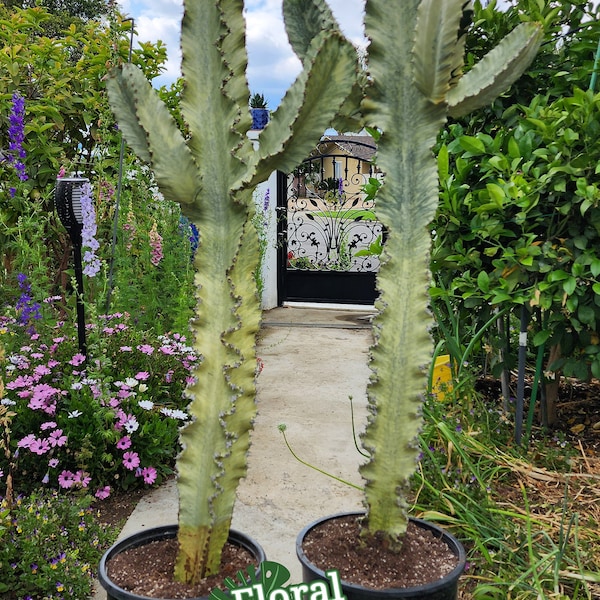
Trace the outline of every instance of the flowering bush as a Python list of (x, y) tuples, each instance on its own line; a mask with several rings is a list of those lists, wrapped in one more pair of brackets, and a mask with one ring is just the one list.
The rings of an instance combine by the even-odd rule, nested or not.
[(82, 234), (82, 250), (84, 253), (82, 259), (85, 266), (82, 272), (89, 277), (93, 277), (100, 271), (101, 265), (100, 259), (97, 257), (96, 252), (99, 248), (99, 243), (96, 238), (97, 229), (96, 218), (92, 195), (92, 188), (88, 181), (82, 187), (81, 205), (83, 221)]
[(72, 490), (88, 488), (99, 498), (107, 497), (115, 486), (126, 489), (134, 485), (153, 484), (171, 472), (177, 449), (178, 427), (187, 417), (183, 392), (197, 357), (180, 334), (153, 335), (132, 328), (127, 314), (99, 316), (95, 324), (88, 327), (88, 358), (78, 353), (76, 331), (61, 321), (52, 326), (39, 325), (36, 329), (14, 317), (0, 317), (0, 332), (7, 348), (4, 370), (5, 397), (0, 401), (15, 414), (12, 421), (10, 446), (12, 462), (0, 456), (0, 469), (6, 474), (12, 471), (16, 489), (42, 484)]
[[(100, 193), (96, 203), (96, 211), (100, 244), (99, 255), (103, 262), (113, 264), (113, 276), (111, 280), (111, 310), (130, 313), (137, 328), (152, 328), (155, 332), (176, 331), (186, 331), (195, 304), (194, 287), (194, 267), (191, 259), (196, 241), (189, 221), (183, 219), (178, 205), (165, 199), (157, 189), (151, 173), (147, 168), (134, 165), (125, 172), (118, 223), (118, 242), (113, 257), (108, 240), (113, 232), (107, 227), (113, 224), (113, 203), (108, 192), (99, 184)], [(99, 293), (103, 292), (103, 278), (95, 278)], [(104, 307), (104, 295), (97, 295)], [(93, 293), (93, 288), (88, 280), (88, 290)]]
[(99, 560), (104, 548), (111, 542), (110, 533), (100, 526), (90, 508), (91, 497), (76, 499), (61, 496), (56, 492), (37, 493), (27, 497), (20, 497), (11, 505), (7, 499), (0, 499), (0, 597), (5, 600), (42, 598), (51, 600), (89, 598), (91, 594), (94, 568)]

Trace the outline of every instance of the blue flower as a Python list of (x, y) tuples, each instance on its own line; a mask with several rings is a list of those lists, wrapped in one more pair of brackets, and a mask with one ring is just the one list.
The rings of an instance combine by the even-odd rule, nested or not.
[[(8, 128), (9, 142), (10, 162), (14, 167), (20, 180), (25, 182), (28, 178), (23, 160), (26, 158), (26, 153), (23, 147), (24, 137), (24, 124), (25, 104), (24, 100), (17, 91), (12, 95), (12, 108), (9, 117), (9, 130)], [(14, 196), (15, 190), (11, 188), (11, 196)]]
[[(40, 307), (40, 303), (34, 302), (31, 293), (31, 287), (25, 274), (19, 273), (17, 277), (18, 284), (21, 291), (21, 295), (15, 305), (15, 309), (21, 313), (18, 318), (18, 322), (22, 325), (28, 325), (32, 320), (38, 320), (41, 318)], [(33, 333), (34, 330), (33, 325), (31, 328)]]

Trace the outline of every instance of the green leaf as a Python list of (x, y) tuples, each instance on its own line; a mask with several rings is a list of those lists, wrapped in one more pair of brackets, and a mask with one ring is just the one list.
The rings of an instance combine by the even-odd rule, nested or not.
[(575, 277), (570, 277), (564, 281), (562, 285), (563, 289), (567, 295), (572, 295), (575, 290), (577, 286), (577, 281)]
[(510, 33), (480, 61), (459, 80), (458, 84), (448, 92), (447, 97), (450, 115), (455, 118), (463, 116), (476, 109), (490, 103), (498, 96), (510, 87), (529, 65), (535, 56), (542, 40), (543, 31), (540, 25), (536, 23), (522, 23)]
[(488, 274), (484, 271), (481, 271), (478, 276), (477, 279), (477, 284), (480, 289), (485, 292), (489, 292), (489, 285), (490, 283)]
[(596, 277), (600, 274), (600, 258), (594, 258), (591, 263), (590, 266), (590, 270), (593, 276)]
[(499, 185), (492, 183), (488, 183), (486, 186), (491, 199), (496, 203), (499, 208), (501, 208), (506, 198), (505, 192)]
[(588, 305), (579, 305), (577, 312), (578, 319), (583, 323), (590, 326), (594, 324), (596, 319), (596, 314), (594, 308)]
[(486, 150), (484, 143), (479, 139), (475, 137), (469, 136), (461, 136), (459, 139), (459, 143), (462, 148), (473, 155), (477, 155), (484, 154)]
[(447, 145), (443, 144), (440, 148), (437, 159), (439, 177), (441, 182), (443, 182), (447, 180), (449, 173), (449, 153)]
[(549, 330), (543, 330), (538, 332), (534, 335), (533, 342), (534, 346), (538, 347), (545, 343), (550, 337), (552, 332)]
[(562, 270), (558, 269), (553, 271), (548, 274), (548, 281), (553, 282), (562, 281), (567, 279), (571, 276), (566, 272)]
[(520, 150), (519, 145), (516, 141), (512, 135), (509, 139), (508, 144), (508, 153), (510, 158), (516, 158), (521, 157), (521, 153)]

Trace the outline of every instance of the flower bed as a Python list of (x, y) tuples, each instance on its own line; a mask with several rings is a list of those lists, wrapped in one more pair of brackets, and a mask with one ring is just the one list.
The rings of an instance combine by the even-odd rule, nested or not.
[[(3, 367), (5, 394), (1, 401), (10, 416), (4, 433), (6, 452), (0, 458), (0, 472), (6, 477), (11, 474), (15, 486), (20, 492), (43, 485), (71, 490), (89, 488), (99, 499), (108, 496), (114, 487), (127, 489), (133, 486), (153, 484), (172, 472), (173, 461), (178, 449), (178, 428), (187, 417), (183, 392), (197, 357), (180, 334), (154, 335), (132, 328), (128, 314), (115, 314), (98, 317), (93, 325), (88, 326), (88, 358), (79, 353), (74, 329), (61, 321), (47, 327), (20, 320), (23, 308), (17, 317), (0, 317), (0, 331), (7, 355)], [(0, 490), (4, 483), (0, 475)]]

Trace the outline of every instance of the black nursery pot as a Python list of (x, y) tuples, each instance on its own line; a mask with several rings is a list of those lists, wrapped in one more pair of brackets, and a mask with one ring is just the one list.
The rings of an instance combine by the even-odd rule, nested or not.
[[(456, 600), (458, 596), (458, 580), (464, 569), (466, 562), (466, 553), (460, 542), (453, 536), (434, 524), (418, 519), (410, 518), (411, 522), (421, 528), (432, 531), (435, 537), (443, 540), (458, 559), (458, 563), (454, 570), (440, 580), (419, 586), (407, 588), (395, 588), (380, 590), (372, 589), (341, 580), (342, 591), (348, 600), (393, 600), (397, 599), (408, 600)], [(351, 512), (324, 517), (310, 524), (301, 531), (297, 538), (296, 545), (296, 552), (302, 566), (303, 580), (306, 583), (317, 580), (329, 581), (324, 571), (318, 568), (309, 561), (302, 548), (304, 539), (309, 531), (327, 521), (347, 516), (361, 516), (365, 513)]]
[[(130, 592), (114, 584), (109, 578), (107, 572), (107, 564), (110, 560), (121, 552), (156, 541), (171, 539), (177, 537), (178, 526), (175, 524), (147, 529), (127, 537), (117, 542), (106, 551), (100, 561), (98, 577), (100, 583), (107, 593), (107, 600), (152, 600), (151, 598)], [(230, 530), (228, 542), (242, 547), (249, 551), (256, 559), (257, 564), (262, 563), (266, 558), (263, 548), (251, 538), (235, 530)], [(203, 600), (209, 597), (202, 597), (191, 600)]]

